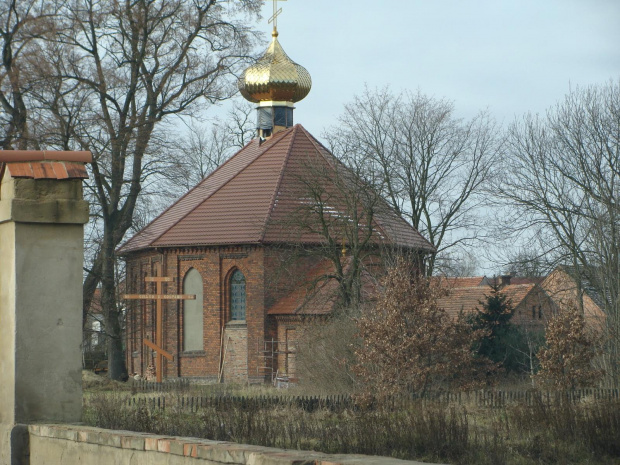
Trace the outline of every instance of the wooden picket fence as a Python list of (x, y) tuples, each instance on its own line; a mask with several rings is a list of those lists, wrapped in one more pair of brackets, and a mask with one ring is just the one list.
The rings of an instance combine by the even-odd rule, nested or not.
[(167, 380), (161, 383), (159, 383), (152, 381), (147, 381), (142, 379), (138, 380), (131, 378), (127, 381), (135, 392), (147, 393), (152, 392), (182, 392), (187, 390), (190, 385), (190, 379), (179, 378)]
[[(321, 410), (341, 411), (345, 409), (358, 409), (357, 404), (350, 395), (317, 396), (258, 396), (254, 397), (226, 395), (204, 396), (183, 395), (177, 391), (177, 395), (164, 395), (143, 397), (133, 396), (126, 401), (128, 406), (142, 406), (152, 410), (164, 410), (168, 407), (173, 407), (182, 411), (195, 412), (207, 408), (219, 408), (226, 409), (233, 408), (255, 410), (278, 407), (297, 407), (309, 412)], [(479, 407), (502, 407), (513, 404), (518, 404), (531, 406), (539, 404), (553, 405), (563, 401), (575, 403), (588, 400), (599, 401), (620, 401), (620, 389), (584, 389), (571, 391), (538, 391), (534, 390), (518, 391), (483, 390), (464, 392), (447, 392), (443, 391), (427, 392), (422, 396), (415, 394), (390, 398), (386, 404), (393, 409), (406, 408), (415, 402), (423, 400), (460, 405), (473, 405)]]

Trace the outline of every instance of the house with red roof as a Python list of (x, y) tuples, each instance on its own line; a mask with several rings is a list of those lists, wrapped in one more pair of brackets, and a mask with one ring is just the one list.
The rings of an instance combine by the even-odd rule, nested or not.
[(501, 293), (506, 296), (514, 311), (512, 323), (520, 326), (529, 330), (543, 330), (546, 322), (553, 313), (555, 306), (553, 300), (539, 283), (543, 278), (516, 278), (509, 275), (499, 277), (497, 281), (493, 278), (482, 277), (452, 278), (454, 277), (438, 278), (449, 292), (439, 300), (439, 306), (445, 309), (448, 314), (456, 319), (460, 313), (471, 314), (482, 308), (482, 304), (492, 292), (493, 286), (497, 285)]

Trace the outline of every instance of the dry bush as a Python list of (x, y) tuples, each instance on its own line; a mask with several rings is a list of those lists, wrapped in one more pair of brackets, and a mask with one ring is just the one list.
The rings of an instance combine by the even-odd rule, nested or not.
[(363, 382), (365, 395), (381, 399), (407, 391), (423, 393), (430, 388), (445, 387), (471, 388), (483, 378), (479, 372), (485, 375), (492, 365), (485, 359), (476, 357), (471, 344), (483, 334), (479, 331), (475, 331), (461, 319), (454, 321), (438, 304), (438, 299), (447, 292), (439, 284), (411, 271), (411, 267), (402, 261), (389, 271), (385, 280), (384, 290), (373, 309), (364, 313), (358, 322), (361, 344), (354, 350), (358, 360), (355, 371)]
[(301, 387), (310, 391), (323, 394), (348, 393), (355, 389), (356, 381), (352, 369), (355, 362), (354, 348), (357, 343), (357, 327), (355, 321), (345, 312), (341, 312), (325, 320), (306, 324), (301, 331), (296, 357), (297, 369)]
[(550, 320), (545, 330), (546, 344), (538, 353), (541, 368), (535, 378), (543, 384), (562, 390), (593, 386), (601, 379), (604, 374), (601, 370), (595, 368), (592, 362), (598, 354), (595, 337), (587, 331), (585, 320), (582, 314), (575, 306), (568, 305), (559, 310)]

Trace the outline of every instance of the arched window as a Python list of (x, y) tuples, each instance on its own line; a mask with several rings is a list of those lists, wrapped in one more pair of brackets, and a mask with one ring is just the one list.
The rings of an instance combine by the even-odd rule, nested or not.
[(246, 319), (246, 282), (243, 273), (239, 270), (235, 270), (230, 279), (230, 310), (231, 320), (237, 321)]
[(196, 294), (196, 300), (183, 300), (183, 351), (189, 351), (204, 350), (203, 335), (203, 281), (201, 275), (196, 269), (192, 268), (188, 272), (185, 277), (183, 283), (183, 294)]

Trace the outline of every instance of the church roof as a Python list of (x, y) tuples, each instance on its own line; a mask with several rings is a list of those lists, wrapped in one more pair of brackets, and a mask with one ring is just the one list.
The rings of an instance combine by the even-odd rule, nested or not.
[[(317, 243), (322, 240), (316, 233), (300, 232), (298, 227), (287, 222), (293, 212), (311, 201), (304, 192), (309, 188), (306, 170), (311, 166), (320, 168), (325, 175), (313, 175), (317, 185), (329, 177), (326, 173), (338, 171), (342, 166), (337, 159), (300, 125), (296, 125), (291, 128), (277, 133), (271, 138), (261, 143), (258, 138), (253, 140), (119, 248), (118, 253), (123, 254), (152, 247), (165, 247), (211, 245), (285, 243), (290, 242)], [(395, 245), (432, 252), (434, 248), (417, 231), (385, 204), (383, 208), (377, 209), (373, 221), (373, 230), (382, 241)], [(335, 194), (331, 199), (329, 215), (342, 219), (346, 215)], [(324, 190), (329, 193), (331, 188), (328, 184)]]

